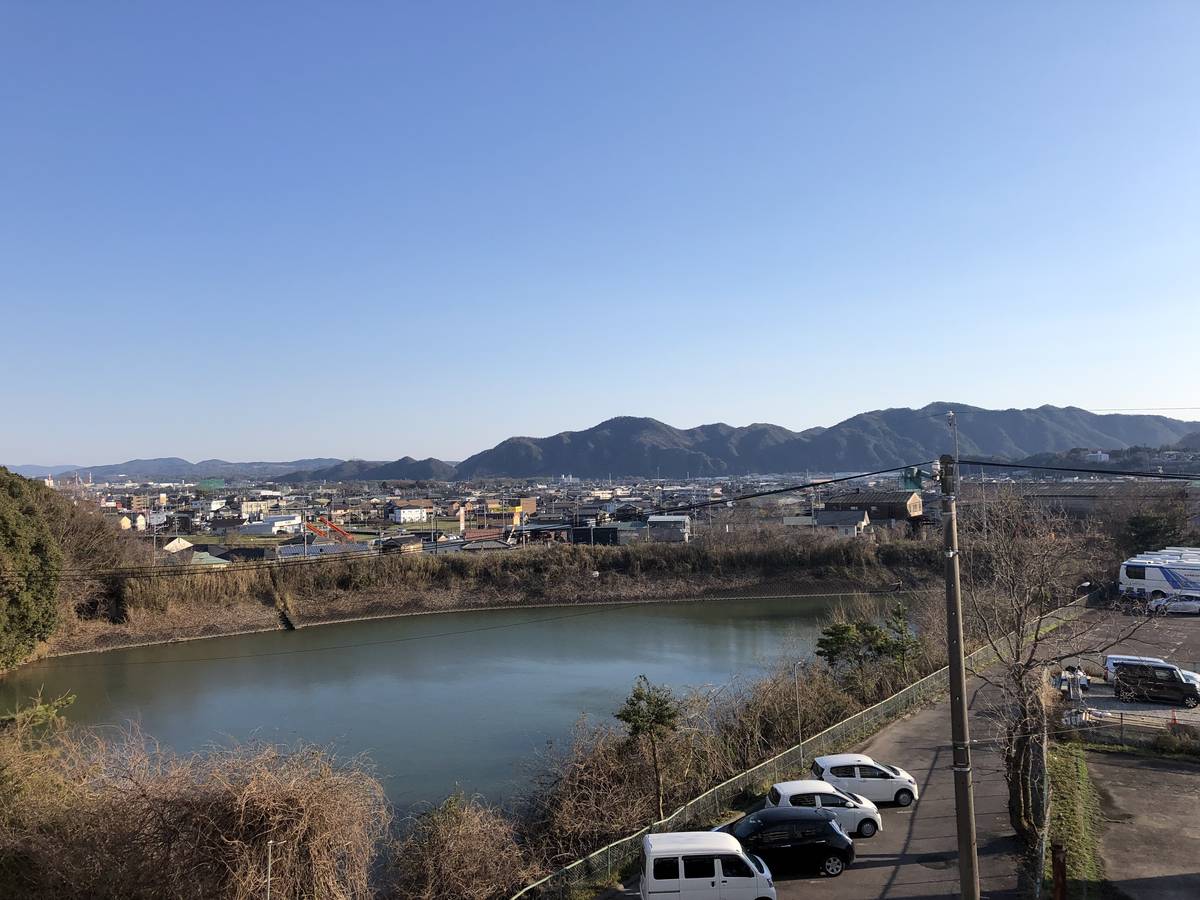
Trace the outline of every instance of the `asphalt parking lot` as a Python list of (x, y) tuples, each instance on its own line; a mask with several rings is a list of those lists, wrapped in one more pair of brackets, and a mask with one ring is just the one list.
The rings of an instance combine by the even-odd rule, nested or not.
[(1200, 895), (1200, 857), (1197, 853), (1193, 811), (1200, 805), (1200, 763), (1170, 759), (1164, 760), (1119, 753), (1089, 753), (1087, 759), (1090, 774), (1100, 794), (1105, 827), (1101, 843), (1107, 877), (1121, 893), (1133, 900), (1193, 900)]

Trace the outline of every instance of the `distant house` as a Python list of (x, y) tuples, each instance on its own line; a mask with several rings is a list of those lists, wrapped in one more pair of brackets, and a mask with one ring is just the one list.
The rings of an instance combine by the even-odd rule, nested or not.
[[(871, 524), (870, 514), (863, 510), (826, 510), (817, 511), (815, 527), (821, 530), (832, 531), (843, 537), (858, 537), (864, 534)], [(810, 518), (808, 517), (793, 517), (797, 518)]]
[(384, 552), (420, 552), (422, 549), (422, 536), (415, 534), (404, 534), (387, 538), (382, 542), (381, 547)]
[(497, 539), (481, 539), (483, 540), (468, 541), (463, 544), (461, 550), (468, 552), (507, 550), (513, 549), (512, 545), (503, 540)]
[(430, 511), (428, 507), (415, 505), (394, 506), (389, 515), (389, 520), (399, 524), (405, 524), (424, 523), (428, 521)]
[(181, 537), (176, 537), (162, 547), (164, 552), (169, 553), (174, 553), (193, 547), (192, 543)]
[(689, 542), (691, 535), (691, 518), (686, 515), (652, 515), (647, 518), (647, 532), (650, 542)]
[(918, 518), (923, 514), (924, 508), (920, 494), (915, 491), (849, 491), (836, 494), (826, 499), (823, 506), (826, 511), (866, 511), (872, 520), (877, 523), (889, 520), (902, 521)]
[(290, 515), (276, 515), (268, 516), (257, 522), (248, 522), (239, 527), (239, 532), (245, 535), (262, 535), (267, 536), (279, 534), (295, 534), (299, 532), (302, 526), (300, 514), (292, 514)]
[(212, 520), (210, 524), (210, 528), (213, 534), (227, 535), (232, 532), (236, 532), (245, 524), (245, 520), (239, 517), (219, 517)]
[(120, 516), (117, 520), (118, 527), (122, 530), (126, 530), (145, 531), (147, 526), (146, 514), (139, 512), (131, 512)]
[(640, 522), (612, 522), (590, 527), (573, 527), (571, 531), (572, 543), (604, 545), (624, 545), (646, 541), (647, 525)]

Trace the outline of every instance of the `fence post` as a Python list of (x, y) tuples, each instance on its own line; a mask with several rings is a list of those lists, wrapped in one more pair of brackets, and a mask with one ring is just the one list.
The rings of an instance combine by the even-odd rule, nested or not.
[(1066, 900), (1067, 881), (1065, 848), (1063, 844), (1056, 842), (1052, 844), (1053, 900)]

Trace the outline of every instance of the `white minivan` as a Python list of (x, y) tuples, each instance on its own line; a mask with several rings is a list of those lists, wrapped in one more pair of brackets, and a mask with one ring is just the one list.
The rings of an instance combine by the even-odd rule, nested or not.
[(908, 806), (919, 797), (916, 781), (910, 774), (901, 768), (877, 762), (865, 755), (844, 753), (815, 758), (811, 766), (811, 773), (814, 778), (822, 780), (844, 791), (862, 796), (874, 802), (894, 803), (900, 806)]
[(640, 897), (644, 900), (748, 900), (776, 900), (776, 892), (770, 871), (760, 858), (744, 851), (739, 841), (732, 834), (705, 831), (648, 834), (643, 839), (643, 862), (640, 880)]

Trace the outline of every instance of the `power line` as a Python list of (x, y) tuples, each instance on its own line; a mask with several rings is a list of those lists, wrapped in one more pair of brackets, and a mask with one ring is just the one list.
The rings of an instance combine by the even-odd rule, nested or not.
[(717, 505), (725, 505), (756, 498), (803, 490), (896, 472), (931, 464), (930, 460), (893, 467), (880, 470), (806, 483), (719, 499), (700, 502), (660, 510), (660, 514), (666, 514), (709, 507)]
[(1078, 467), (1038, 465), (1019, 463), (989, 461), (970, 459), (962, 459), (961, 465), (972, 465), (1021, 470), (1025, 469), (1077, 473), (1139, 477), (1164, 480), (1176, 480), (1189, 481), (1200, 480), (1200, 474), (1169, 473), (1121, 470), (1113, 470), (1091, 469)]

